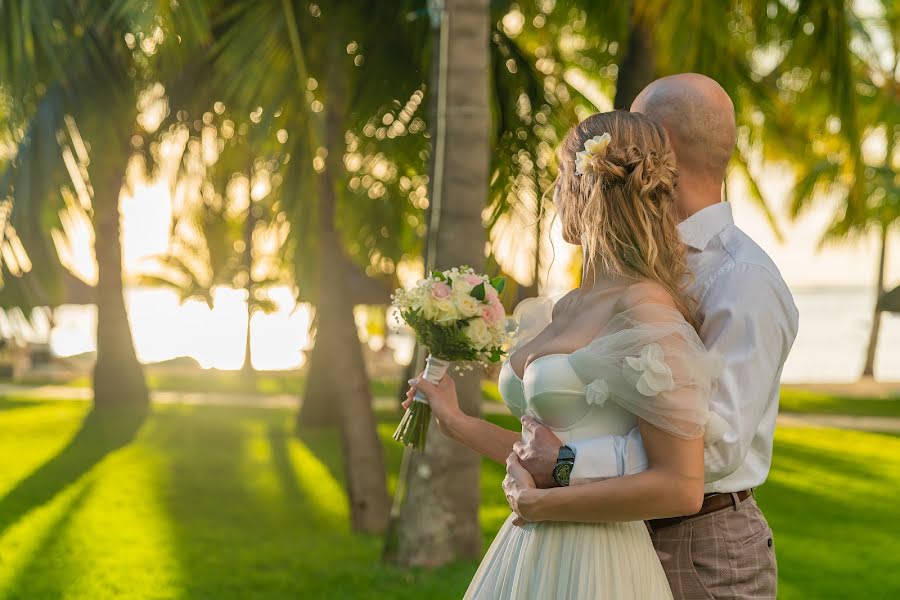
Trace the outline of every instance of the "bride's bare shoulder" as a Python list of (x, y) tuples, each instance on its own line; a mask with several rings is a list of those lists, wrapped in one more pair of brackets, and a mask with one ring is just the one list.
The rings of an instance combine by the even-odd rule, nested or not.
[(565, 310), (565, 306), (577, 290), (577, 288), (573, 288), (567, 292), (556, 301), (553, 305), (551, 313), (551, 319), (556, 318), (563, 314)]
[(641, 281), (631, 285), (624, 291), (619, 299), (619, 310), (626, 310), (648, 303), (661, 304), (677, 309), (677, 304), (671, 293), (660, 284), (648, 281)]

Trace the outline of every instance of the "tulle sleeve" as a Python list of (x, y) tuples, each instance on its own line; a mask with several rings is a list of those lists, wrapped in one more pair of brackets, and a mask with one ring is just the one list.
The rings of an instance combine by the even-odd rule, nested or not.
[(516, 349), (524, 345), (539, 334), (551, 321), (553, 307), (561, 296), (559, 293), (554, 295), (542, 295), (523, 299), (515, 307), (512, 314), (512, 319), (516, 325), (516, 330), (508, 351), (508, 355), (513, 353)]
[(706, 436), (706, 444), (724, 434), (723, 427), (727, 427), (717, 415), (709, 410), (709, 401), (723, 363), (719, 356), (707, 350), (695, 330), (675, 307), (655, 302), (645, 302), (616, 314), (597, 336), (587, 345), (569, 355), (570, 364), (585, 384), (587, 397), (593, 403), (614, 402), (646, 421), (680, 438), (691, 439)]

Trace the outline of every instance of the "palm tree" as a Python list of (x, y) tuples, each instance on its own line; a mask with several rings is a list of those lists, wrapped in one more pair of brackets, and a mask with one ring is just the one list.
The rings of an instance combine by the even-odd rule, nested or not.
[[(198, 15), (166, 5), (160, 15), (132, 2), (25, 2), (20, 0), (0, 3), (0, 37), (7, 41), (0, 53), (0, 80), (10, 96), (14, 122), (23, 124), (15, 139), (17, 150), (4, 175), (0, 189), (13, 205), (11, 220), (34, 264), (40, 264), (55, 252), (44, 223), (54, 222), (62, 204), (59, 187), (67, 187), (83, 206), (89, 206), (94, 226), (97, 267), (96, 301), (98, 306), (97, 359), (93, 373), (95, 407), (146, 406), (148, 393), (134, 349), (123, 297), (122, 268), (118, 199), (127, 184), (126, 169), (133, 151), (131, 137), (139, 133), (137, 99), (150, 82), (156, 66), (176, 57), (183, 47), (189, 47), (198, 28)], [(183, 44), (160, 44), (167, 35), (173, 39), (176, 28)]]
[[(758, 19), (763, 42), (773, 47), (784, 48), (782, 59), (765, 79), (775, 87), (767, 102), (758, 104), (766, 118), (758, 133), (766, 136), (765, 154), (776, 159), (787, 159), (798, 171), (789, 210), (795, 220), (822, 199), (837, 197), (842, 204), (833, 221), (823, 234), (820, 244), (839, 242), (877, 233), (879, 247), (873, 316), (862, 375), (873, 377), (885, 285), (885, 260), (889, 238), (900, 222), (896, 168), (897, 131), (894, 125), (900, 118), (897, 99), (897, 71), (900, 52), (897, 35), (900, 12), (894, 2), (877, 3), (878, 11), (866, 15), (852, 2), (823, 4), (802, 2), (796, 12), (768, 10), (766, 16)], [(864, 153), (864, 142), (883, 137), (884, 156), (880, 158)]]
[[(250, 119), (242, 121), (218, 103), (202, 114), (203, 127), (198, 131), (182, 123), (173, 126), (162, 138), (168, 140), (179, 139), (182, 154), (170, 176), (171, 195), (179, 197), (179, 211), (175, 217), (170, 235), (170, 248), (165, 254), (154, 257), (139, 279), (143, 285), (168, 287), (178, 292), (182, 302), (191, 299), (203, 299), (212, 310), (215, 287), (223, 286), (245, 290), (247, 298), (247, 320), (243, 372), (253, 373), (250, 337), (252, 316), (257, 312), (272, 313), (278, 308), (266, 293), (270, 286), (291, 284), (288, 265), (279, 251), (287, 231), (284, 213), (277, 208), (272, 192), (273, 180), (279, 180), (278, 163), (274, 156), (253, 156), (254, 148), (248, 141), (249, 133), (258, 126)], [(173, 162), (172, 158), (157, 157), (161, 171), (166, 169), (161, 165)], [(277, 148), (280, 144), (273, 142), (270, 147)]]
[[(403, 5), (389, 12), (375, 2), (361, 0), (353, 5), (310, 5), (286, 0), (280, 3), (232, 2), (226, 9), (209, 11), (214, 40), (173, 88), (179, 93), (171, 98), (173, 106), (188, 107), (200, 97), (205, 107), (219, 100), (234, 113), (257, 115), (263, 132), (279, 128), (285, 141), (277, 153), (284, 168), (273, 198), (291, 225), (285, 253), (293, 267), (298, 298), (315, 306), (315, 340), (302, 407), (325, 407), (340, 423), (353, 528), (362, 531), (380, 531), (385, 527), (389, 504), (381, 444), (377, 435), (369, 385), (353, 315), (355, 303), (387, 303), (396, 281), (396, 265), (404, 255), (421, 247), (410, 221), (419, 210), (410, 200), (419, 198), (422, 176), (416, 172), (425, 131), (415, 113), (421, 96), (417, 56), (407, 42), (416, 25), (405, 26)], [(269, 144), (250, 136), (251, 148), (267, 148)]]
[[(462, 264), (483, 269), (485, 236), (481, 221), (488, 190), (490, 112), (488, 82), (490, 14), (488, 0), (449, 0), (444, 7), (441, 3), (432, 4), (433, 22), (437, 24), (435, 67), (432, 86), (437, 89), (434, 99), (435, 140), (431, 200), (430, 241), (433, 245), (429, 252), (435, 268), (443, 269)], [(480, 458), (475, 454), (434, 428), (424, 452), (410, 454), (405, 496), (399, 507), (399, 524), (392, 532), (397, 539), (389, 539), (386, 548), (388, 558), (403, 565), (437, 565), (463, 557), (476, 557), (481, 555), (481, 538), (478, 522)], [(457, 389), (462, 409), (471, 416), (480, 414), (481, 393), (479, 377), (470, 374), (458, 378)]]

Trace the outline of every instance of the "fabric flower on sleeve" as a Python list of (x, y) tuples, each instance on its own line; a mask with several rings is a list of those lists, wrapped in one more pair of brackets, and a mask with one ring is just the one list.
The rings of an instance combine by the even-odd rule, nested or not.
[(704, 443), (709, 446), (722, 439), (726, 433), (730, 430), (729, 424), (719, 415), (713, 411), (707, 412), (707, 420), (705, 424)]
[(598, 407), (602, 407), (608, 399), (610, 394), (607, 382), (603, 379), (595, 379), (585, 387), (585, 396), (586, 402), (590, 405), (594, 405)]
[(645, 346), (638, 357), (631, 356), (625, 357), (627, 365), (641, 374), (636, 384), (638, 391), (645, 396), (654, 396), (658, 393), (674, 389), (674, 378), (671, 370), (664, 360), (664, 351), (658, 343), (652, 343)]

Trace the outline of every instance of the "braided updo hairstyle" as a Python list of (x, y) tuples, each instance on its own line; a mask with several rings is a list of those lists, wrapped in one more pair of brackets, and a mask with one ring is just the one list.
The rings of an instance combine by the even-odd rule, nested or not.
[[(581, 240), (586, 266), (595, 269), (598, 274), (623, 275), (656, 282), (667, 290), (684, 316), (694, 327), (698, 326), (695, 302), (685, 290), (686, 278), (690, 276), (683, 242), (678, 231), (674, 198), (677, 173), (674, 154), (665, 131), (661, 126), (642, 114), (617, 110), (591, 115), (572, 128), (561, 145), (555, 198), (564, 231), (570, 238)], [(576, 173), (576, 154), (584, 149), (585, 141), (608, 132), (611, 138), (607, 148), (594, 154), (582, 174)]]

